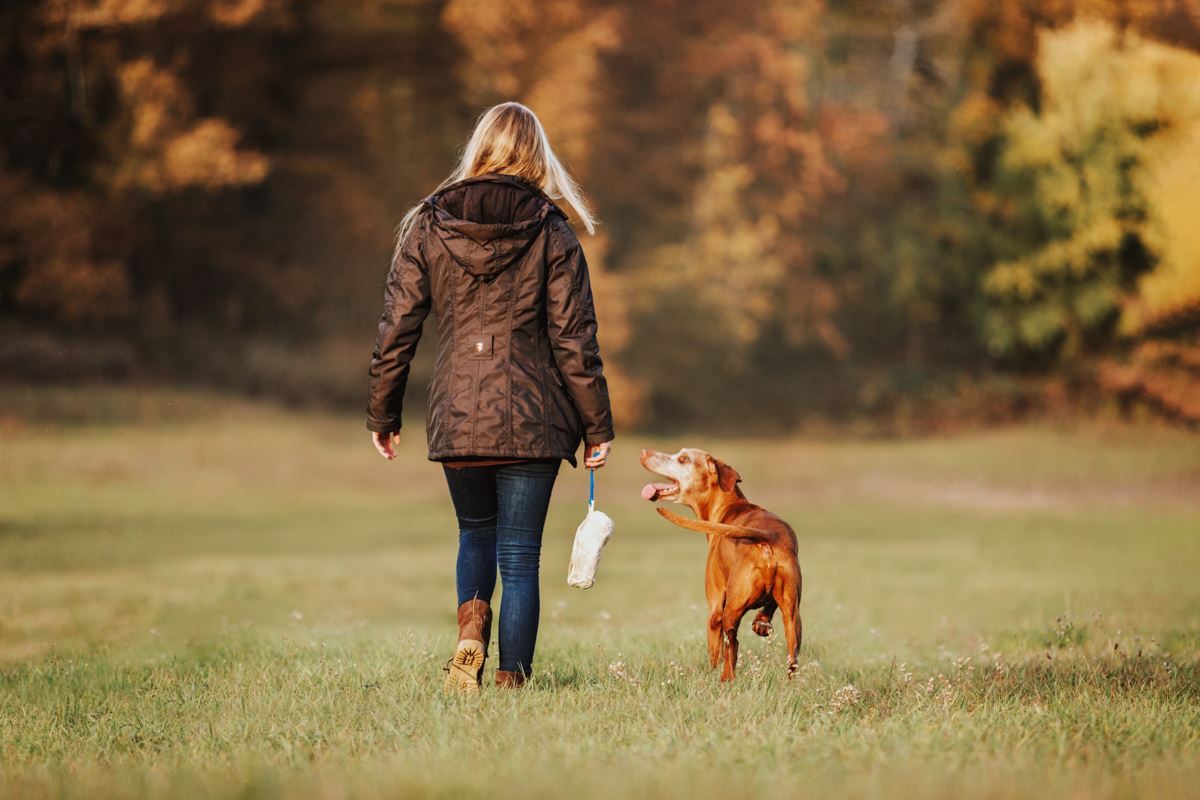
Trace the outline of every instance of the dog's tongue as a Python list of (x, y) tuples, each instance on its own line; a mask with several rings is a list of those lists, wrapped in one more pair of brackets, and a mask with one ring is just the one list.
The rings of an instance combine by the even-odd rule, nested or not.
[(668, 487), (653, 483), (649, 483), (644, 486), (641, 492), (641, 497), (646, 500), (653, 501), (657, 499), (661, 491)]

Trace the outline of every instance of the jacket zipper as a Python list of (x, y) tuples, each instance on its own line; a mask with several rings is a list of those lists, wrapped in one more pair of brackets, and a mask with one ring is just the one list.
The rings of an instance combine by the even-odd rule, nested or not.
[[(477, 428), (479, 393), (479, 382), (480, 372), (483, 361), (476, 359), (474, 372), (473, 385), (472, 419), (471, 432), (471, 449), (476, 451), (477, 441)], [(484, 322), (488, 283), (477, 279), (480, 287), (479, 318), (479, 341), (483, 342)]]

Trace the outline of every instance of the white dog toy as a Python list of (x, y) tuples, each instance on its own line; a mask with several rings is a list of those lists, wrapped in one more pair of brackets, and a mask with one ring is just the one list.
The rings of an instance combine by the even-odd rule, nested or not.
[(569, 568), (567, 581), (570, 586), (582, 589), (590, 588), (594, 583), (601, 552), (613, 533), (614, 527), (613, 520), (605, 513), (595, 510), (595, 470), (589, 470), (590, 481), (589, 490), (588, 512), (583, 522), (578, 526), (575, 536)]

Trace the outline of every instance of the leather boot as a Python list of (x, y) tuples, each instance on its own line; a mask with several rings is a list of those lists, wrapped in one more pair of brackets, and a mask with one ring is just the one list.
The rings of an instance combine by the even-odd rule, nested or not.
[(465, 692), (478, 691), (482, 684), (482, 673), (487, 654), (487, 648), (490, 637), (492, 617), (490, 606), (486, 601), (474, 599), (460, 605), (457, 614), (458, 618), (459, 640), (453, 656), (443, 668), (447, 672), (443, 689), (448, 692), (456, 691)]
[(497, 687), (519, 689), (524, 685), (526, 678), (525, 674), (520, 671), (505, 671), (497, 670), (495, 677), (495, 683)]

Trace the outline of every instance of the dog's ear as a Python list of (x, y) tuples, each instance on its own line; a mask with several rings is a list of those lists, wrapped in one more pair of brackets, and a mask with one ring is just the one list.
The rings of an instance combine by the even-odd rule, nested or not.
[(721, 460), (709, 455), (708, 462), (709, 470), (715, 474), (718, 484), (723, 491), (728, 492), (732, 492), (736, 486), (742, 479), (738, 471)]

